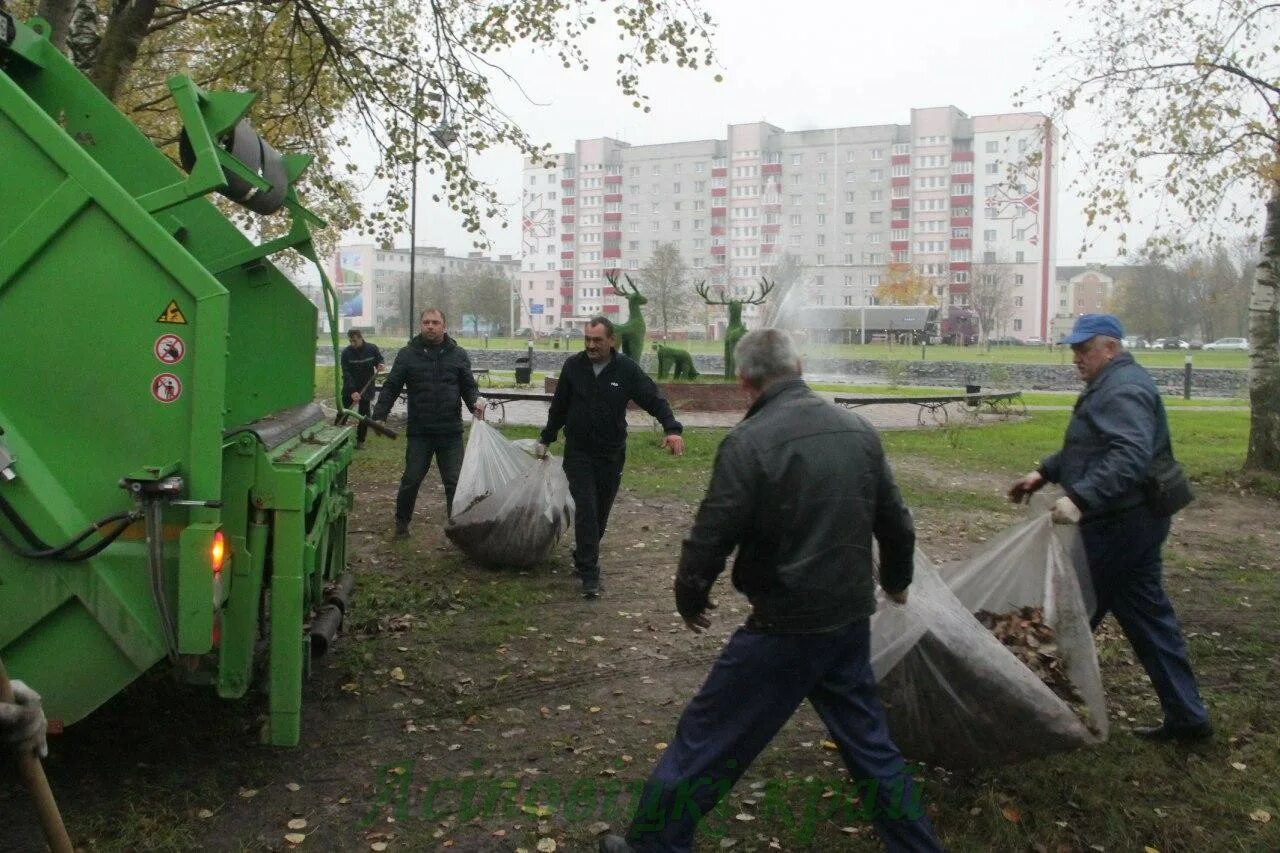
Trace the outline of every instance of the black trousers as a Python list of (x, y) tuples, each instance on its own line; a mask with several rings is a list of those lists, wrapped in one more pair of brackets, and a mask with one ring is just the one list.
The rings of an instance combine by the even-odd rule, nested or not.
[(599, 548), (618, 489), (625, 461), (625, 447), (603, 450), (566, 446), (563, 467), (575, 505), (575, 547), (573, 553), (575, 566), (584, 581), (598, 580), (600, 572), (598, 562)]
[[(367, 418), (370, 413), (374, 395), (371, 390), (362, 396), (357, 405), (356, 410), (360, 415)], [(360, 444), (365, 441), (368, 431), (368, 427), (366, 421), (360, 421), (357, 428), (357, 440)], [(345, 408), (351, 408), (352, 395), (360, 389), (347, 389), (343, 388), (343, 404)]]
[(406, 527), (411, 519), (419, 490), (422, 482), (429, 469), (431, 460), (435, 457), (445, 491), (448, 516), (451, 516), (453, 499), (460, 473), (463, 457), (463, 444), (461, 432), (451, 434), (406, 436), (406, 463), (397, 494), (395, 517), (398, 524)]

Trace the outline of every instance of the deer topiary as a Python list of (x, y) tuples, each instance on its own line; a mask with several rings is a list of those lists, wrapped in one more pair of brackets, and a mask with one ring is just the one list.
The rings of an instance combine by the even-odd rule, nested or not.
[(674, 379), (679, 380), (683, 379), (692, 380), (699, 376), (689, 351), (679, 348), (655, 343), (654, 348), (657, 357), (658, 371), (658, 379), (665, 379), (670, 373)]
[(628, 321), (615, 325), (615, 334), (623, 353), (639, 363), (643, 355), (647, 331), (640, 307), (647, 304), (647, 300), (634, 284), (629, 275), (624, 275), (629, 291), (620, 285), (618, 278), (619, 271), (606, 272), (606, 279), (618, 295), (626, 298), (629, 310)]
[(718, 298), (712, 298), (705, 281), (695, 286), (695, 290), (707, 305), (728, 305), (729, 322), (726, 329), (724, 343), (724, 374), (726, 378), (735, 378), (734, 348), (747, 330), (742, 321), (742, 305), (747, 304), (755, 305), (762, 304), (775, 285), (762, 276), (758, 294), (754, 287), (750, 297), (742, 299), (725, 299), (723, 288)]

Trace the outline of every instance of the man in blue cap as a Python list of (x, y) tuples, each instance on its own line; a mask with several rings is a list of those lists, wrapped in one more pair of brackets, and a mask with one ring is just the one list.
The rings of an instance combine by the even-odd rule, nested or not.
[(1188, 659), (1187, 645), (1162, 583), (1161, 549), (1170, 529), (1170, 517), (1158, 515), (1148, 504), (1146, 487), (1153, 458), (1171, 447), (1165, 408), (1152, 379), (1122, 347), (1123, 329), (1117, 318), (1104, 314), (1087, 314), (1079, 316), (1070, 334), (1060, 341), (1072, 347), (1073, 361), (1086, 384), (1077, 401), (1060, 451), (1043, 458), (1037, 469), (1013, 484), (1008, 493), (1011, 500), (1018, 503), (1048, 482), (1060, 484), (1066, 493), (1051, 508), (1054, 522), (1079, 524), (1097, 601), (1091, 622), (1095, 629), (1109, 611), (1114, 614), (1157, 691), (1165, 718), (1160, 726), (1134, 728), (1134, 735), (1159, 740), (1191, 741), (1208, 739), (1213, 731)]

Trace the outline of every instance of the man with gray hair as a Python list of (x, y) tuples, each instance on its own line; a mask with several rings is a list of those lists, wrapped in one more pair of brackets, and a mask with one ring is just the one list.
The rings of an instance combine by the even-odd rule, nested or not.
[(866, 420), (816, 395), (802, 382), (800, 359), (785, 331), (766, 329), (747, 332), (735, 349), (737, 378), (753, 401), (743, 421), (728, 434), (718, 450), (709, 487), (683, 547), (675, 584), (676, 607), (695, 634), (709, 628), (710, 590), (734, 550), (733, 584), (749, 598), (753, 612), (728, 642), (701, 689), (684, 710), (675, 734), (649, 779), (627, 837), (605, 836), (598, 847), (607, 853), (690, 850), (699, 819), (711, 811), (807, 697), (822, 718), (865, 799), (864, 807), (891, 851), (932, 851), (940, 848), (922, 808), (919, 791), (889, 733), (870, 664), (870, 617), (876, 608), (872, 537), (880, 546), (879, 584), (888, 598), (903, 605), (912, 579), (915, 537), (912, 518), (896, 486), (876, 431)]

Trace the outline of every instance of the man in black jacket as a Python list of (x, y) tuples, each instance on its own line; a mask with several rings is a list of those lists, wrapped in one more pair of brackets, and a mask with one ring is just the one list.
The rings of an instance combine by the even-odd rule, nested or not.
[(617, 351), (614, 324), (603, 316), (592, 317), (584, 331), (585, 350), (568, 358), (562, 368), (546, 424), (537, 446), (537, 456), (543, 457), (563, 426), (566, 437), (564, 469), (575, 504), (575, 573), (581, 578), (583, 597), (592, 600), (600, 596), (599, 546), (620, 482), (625, 460), (627, 427), (626, 412), (628, 401), (633, 401), (659, 421), (666, 432), (665, 445), (674, 456), (683, 454), (682, 427), (657, 387), (634, 360)]
[[(343, 349), (340, 358), (343, 404), (347, 409), (355, 404), (360, 415), (368, 417), (374, 397), (371, 390), (372, 379), (385, 362), (384, 357), (377, 346), (365, 341), (360, 330), (352, 329), (348, 331), (349, 346)], [(361, 420), (357, 429), (357, 449), (363, 448), (368, 430), (367, 422)]]
[(463, 457), (461, 402), (465, 403), (477, 419), (483, 420), (484, 412), (468, 355), (447, 333), (444, 315), (439, 309), (429, 308), (420, 314), (420, 333), (399, 351), (381, 391), (373, 416), (373, 420), (384, 421), (403, 387), (408, 390), (408, 414), (406, 432), (406, 465), (396, 497), (395, 537), (406, 537), (420, 486), (434, 454), (445, 490), (447, 512), (450, 517)]
[(683, 547), (675, 584), (676, 607), (695, 634), (709, 627), (710, 589), (736, 547), (732, 583), (751, 600), (752, 615), (732, 636), (700, 691), (690, 702), (650, 778), (626, 839), (607, 835), (599, 845), (607, 853), (690, 850), (699, 818), (712, 810), (807, 697), (823, 720), (890, 851), (940, 850), (919, 799), (919, 791), (889, 733), (871, 669), (869, 620), (876, 607), (872, 537), (880, 546), (880, 586), (891, 600), (904, 605), (912, 578), (915, 537), (912, 518), (899, 493), (875, 430), (866, 420), (817, 396), (802, 382), (800, 361), (787, 334), (775, 329), (747, 332), (735, 350), (736, 371), (753, 402), (743, 421), (729, 433), (718, 450), (709, 487)]

